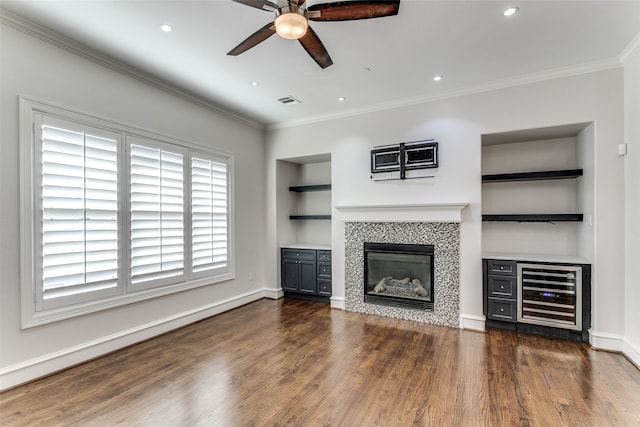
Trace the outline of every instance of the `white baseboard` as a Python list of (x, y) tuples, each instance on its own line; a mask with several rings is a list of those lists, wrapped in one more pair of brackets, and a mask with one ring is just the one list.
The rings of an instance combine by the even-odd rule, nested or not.
[(465, 329), (485, 332), (485, 320), (486, 320), (484, 316), (480, 316), (460, 314), (460, 328)]
[(636, 366), (640, 368), (640, 347), (632, 343), (625, 339), (623, 345), (623, 352)]
[(331, 308), (339, 309), (341, 310), (345, 310), (345, 301), (344, 297), (330, 297), (330, 302)]
[(624, 342), (624, 338), (623, 336), (606, 333), (596, 331), (592, 330), (589, 330), (590, 342), (591, 346), (597, 349), (619, 352), (623, 352)]
[(22, 384), (98, 357), (108, 353), (206, 318), (241, 306), (265, 297), (265, 291), (259, 290), (217, 302), (123, 331), (62, 350), (9, 366), (0, 370), (0, 391)]
[(279, 299), (284, 297), (284, 291), (280, 288), (263, 288), (263, 297), (270, 299)]

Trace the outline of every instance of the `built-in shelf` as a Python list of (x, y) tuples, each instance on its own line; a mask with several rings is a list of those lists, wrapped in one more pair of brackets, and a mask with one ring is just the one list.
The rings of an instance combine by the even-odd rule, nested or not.
[(322, 191), (330, 191), (331, 189), (331, 184), (324, 184), (322, 185), (311, 185), (297, 186), (293, 186), (289, 187), (289, 191), (298, 192)]
[(482, 178), (482, 182), (486, 183), (495, 182), (527, 181), (546, 180), (570, 179), (579, 177), (583, 175), (583, 169), (570, 169), (568, 170), (538, 171), (534, 172), (511, 173), (483, 175)]
[(331, 215), (290, 215), (289, 218), (291, 220), (329, 220), (331, 219)]
[[(331, 184), (320, 184), (318, 185), (312, 185), (290, 186), (288, 191), (301, 193), (305, 192), (326, 191), (331, 191)], [(290, 215), (289, 218), (291, 220), (331, 220), (331, 215)]]
[[(528, 172), (497, 174), (482, 175), (482, 183), (530, 181), (547, 180), (572, 179), (583, 175), (583, 169), (567, 169), (565, 170), (557, 170)], [(583, 214), (482, 214), (482, 221), (508, 222), (579, 222), (583, 220)]]
[(581, 222), (583, 219), (583, 214), (482, 214), (482, 221), (510, 222)]

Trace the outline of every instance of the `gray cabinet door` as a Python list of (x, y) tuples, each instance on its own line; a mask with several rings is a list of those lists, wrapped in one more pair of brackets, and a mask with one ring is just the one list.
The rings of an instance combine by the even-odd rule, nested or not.
[(298, 260), (282, 259), (282, 286), (283, 290), (288, 291), (292, 291), (297, 292), (298, 290), (300, 279), (300, 272)]
[(300, 269), (299, 292), (302, 293), (316, 295), (316, 263), (308, 261), (300, 261), (298, 265), (299, 265)]

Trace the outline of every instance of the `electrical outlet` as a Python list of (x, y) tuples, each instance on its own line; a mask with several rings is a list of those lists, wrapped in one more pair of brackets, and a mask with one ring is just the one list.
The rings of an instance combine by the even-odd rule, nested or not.
[(623, 156), (627, 154), (627, 144), (625, 143), (620, 143), (622, 144), (618, 144), (618, 155)]
[(249, 272), (249, 281), (253, 281), (254, 279), (254, 272)]

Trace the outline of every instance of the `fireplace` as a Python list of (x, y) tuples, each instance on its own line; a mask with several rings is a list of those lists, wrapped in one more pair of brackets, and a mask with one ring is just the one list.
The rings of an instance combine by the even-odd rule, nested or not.
[[(339, 207), (338, 224), (344, 227), (344, 309), (348, 311), (420, 322), (457, 328), (461, 326), (460, 307), (460, 218), (463, 206), (454, 205), (445, 210), (444, 206), (410, 205), (412, 206), (372, 207)], [(364, 246), (368, 242), (391, 244), (433, 245), (434, 250), (433, 263), (433, 280), (431, 288), (433, 309), (414, 309), (366, 302)], [(458, 215), (450, 214), (457, 211)]]
[(419, 310), (433, 311), (434, 305), (434, 245), (411, 244), (374, 243), (364, 242), (364, 301), (368, 303)]

